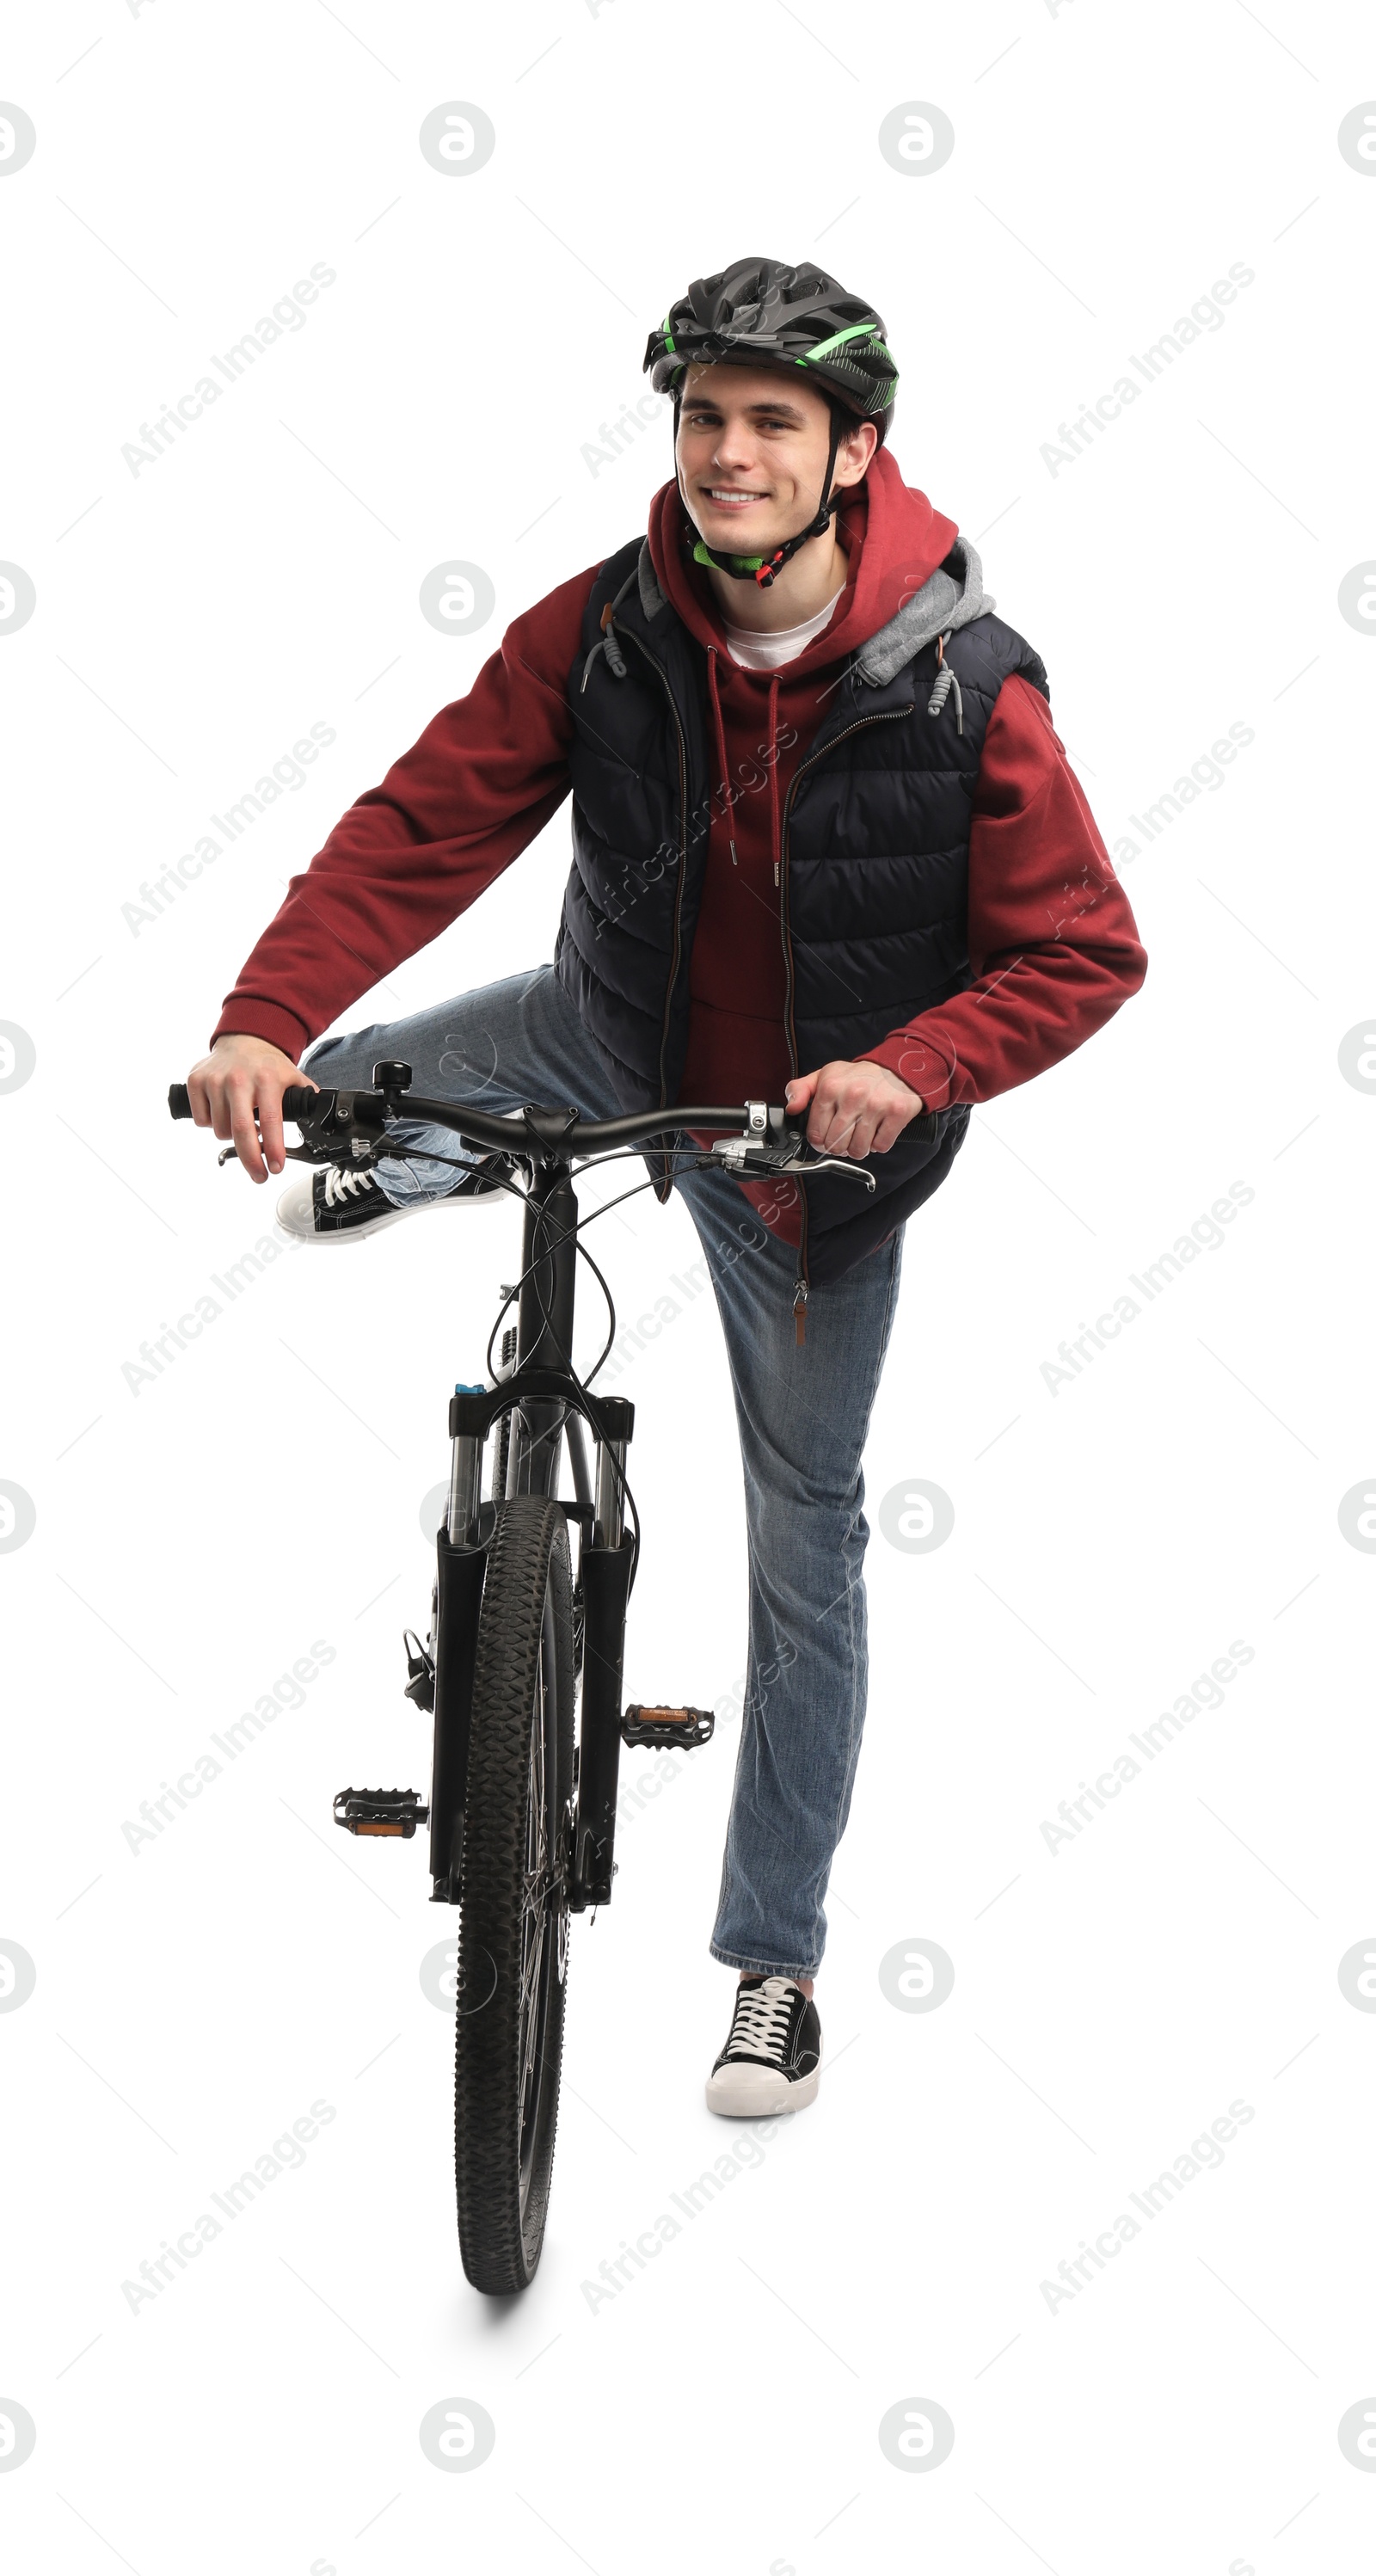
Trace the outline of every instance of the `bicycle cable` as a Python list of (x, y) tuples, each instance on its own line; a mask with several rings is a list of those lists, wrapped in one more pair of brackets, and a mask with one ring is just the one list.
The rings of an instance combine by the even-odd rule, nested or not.
[[(485, 1358), (486, 1374), (496, 1382), (492, 1351), (505, 1316), (528, 1280), (532, 1284), (544, 1329), (564, 1363), (574, 1388), (585, 1400), (615, 1344), (617, 1318), (613, 1294), (599, 1266), (578, 1237), (594, 1220), (658, 1184), (652, 1177), (594, 1209), (544, 1246), (507, 1289), (490, 1333)], [(607, 1307), (609, 1328), (606, 1341), (588, 1377), (583, 1377), (558, 1333), (547, 1306), (539, 1276), (559, 1247), (570, 1240), (597, 1280)], [(611, 1466), (633, 1527), (632, 1556), (628, 1591), (634, 1587), (641, 1548), (641, 1526), (636, 1501), (623, 1464), (612, 1457)], [(470, 1174), (482, 1167), (472, 1159), (442, 1155), (421, 1147), (400, 1147), (376, 1160), (429, 1161)], [(669, 1148), (665, 1159), (697, 1169), (713, 1168), (710, 1157), (700, 1148)], [(486, 1179), (527, 1205), (529, 1192), (497, 1172), (487, 1172)], [(590, 1159), (581, 1167), (586, 1170), (619, 1161), (640, 1159), (639, 1151), (634, 1148)], [(591, 1419), (582, 1406), (583, 1419)]]
[[(506, 1291), (490, 1334), (485, 1356), (485, 1373), (496, 1384), (492, 1350), (505, 1317), (528, 1280), (533, 1287), (543, 1328), (566, 1367), (573, 1386), (585, 1402), (575, 1409), (590, 1422), (586, 1407), (593, 1384), (615, 1345), (617, 1320), (614, 1298), (603, 1273), (579, 1237), (587, 1225), (659, 1183), (653, 1176), (595, 1208), (544, 1246)], [(539, 1276), (561, 1245), (570, 1240), (597, 1280), (606, 1304), (609, 1322), (607, 1340), (586, 1379), (582, 1376), (558, 1333), (546, 1302)], [(373, 1160), (430, 1161), (471, 1175), (484, 1170), (480, 1158), (447, 1156), (423, 1147), (393, 1146), (391, 1153), (375, 1152)], [(632, 1522), (632, 1557), (627, 1594), (634, 1588), (641, 1549), (641, 1526), (637, 1504), (623, 1464), (607, 1451), (624, 1507)], [(718, 1169), (710, 1153), (699, 1147), (663, 1148), (662, 1160), (694, 1170)], [(623, 1160), (641, 1160), (643, 1149), (633, 1147), (601, 1156), (590, 1156), (580, 1167), (585, 1172)], [(499, 1187), (526, 1206), (530, 1192), (500, 1172), (489, 1170), (482, 1174), (489, 1186)]]

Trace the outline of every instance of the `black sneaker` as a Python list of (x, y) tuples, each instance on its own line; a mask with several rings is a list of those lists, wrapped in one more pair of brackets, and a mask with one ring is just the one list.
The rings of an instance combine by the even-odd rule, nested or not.
[(794, 1980), (776, 1974), (743, 1976), (738, 1989), (729, 2039), (717, 2058), (706, 2086), (707, 2108), (728, 2117), (756, 2117), (792, 2111), (812, 2103), (818, 2090), (821, 2048), (820, 2020), (814, 2003)]
[(393, 1206), (382, 1193), (375, 1170), (342, 1164), (316, 1168), (293, 1181), (277, 1200), (276, 1217), (279, 1228), (294, 1240), (317, 1243), (360, 1240), (423, 1208), (436, 1205), (492, 1203), (507, 1197), (505, 1190), (483, 1179), (480, 1173), (466, 1174), (439, 1199), (416, 1199), (403, 1206)]

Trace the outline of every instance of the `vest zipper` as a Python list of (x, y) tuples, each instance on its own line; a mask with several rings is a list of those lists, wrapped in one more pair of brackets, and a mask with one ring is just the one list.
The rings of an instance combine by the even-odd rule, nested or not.
[[(652, 654), (630, 630), (616, 628), (614, 619), (607, 619), (608, 628), (632, 643), (660, 680), (674, 722), (678, 749), (680, 842), (678, 879), (674, 910), (671, 962), (664, 1007), (659, 1064), (660, 1078), (659, 1108), (667, 1107), (667, 1086), (665, 1062), (673, 999), (681, 958), (681, 917), (686, 877), (687, 851), (687, 763), (684, 730), (668, 676)], [(670, 1182), (672, 1177), (667, 1155), (661, 1155), (661, 1182)]]
[[(796, 790), (803, 776), (849, 737), (868, 726), (904, 718), (913, 711), (907, 706), (862, 718), (844, 728), (797, 766), (791, 779), (785, 801), (780, 839), (780, 852), (775, 864), (775, 880), (781, 891), (780, 922), (786, 972), (786, 1011), (785, 1028), (792, 1078), (799, 1075), (795, 1012), (795, 983), (788, 896), (787, 852), (789, 823)], [(792, 1306), (796, 1343), (800, 1348), (805, 1342), (806, 1311), (810, 1290), (808, 1266), (808, 1203), (806, 1190), (797, 1184), (800, 1203), (799, 1274), (794, 1283)]]

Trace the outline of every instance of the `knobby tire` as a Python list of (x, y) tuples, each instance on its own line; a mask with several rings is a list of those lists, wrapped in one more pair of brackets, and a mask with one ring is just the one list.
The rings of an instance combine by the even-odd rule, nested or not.
[[(476, 2290), (498, 2296), (528, 2287), (540, 2259), (551, 2182), (563, 2042), (568, 1916), (560, 1897), (573, 1766), (574, 1696), (571, 1563), (565, 1516), (554, 1502), (528, 1493), (500, 1503), (490, 1547), (477, 1636), (464, 1827), (456, 2037), (455, 2156), (458, 2227), (464, 2271)], [(539, 1817), (542, 1811), (545, 1849), (539, 1875)], [(534, 1795), (543, 1770), (543, 1800)], [(523, 1959), (527, 2010), (522, 2011)]]

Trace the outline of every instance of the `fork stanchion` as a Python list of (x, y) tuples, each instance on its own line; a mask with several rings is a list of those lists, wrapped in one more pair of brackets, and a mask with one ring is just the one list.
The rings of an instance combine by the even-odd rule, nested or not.
[(626, 1440), (620, 1439), (599, 1443), (597, 1453), (597, 1475), (595, 1517), (595, 1540), (598, 1545), (610, 1548), (620, 1547), (624, 1532), (624, 1507)]
[(458, 1433), (451, 1442), (451, 1468), (447, 1523), (448, 1537), (454, 1546), (463, 1546), (470, 1542), (478, 1521), (484, 1441), (470, 1433)]

